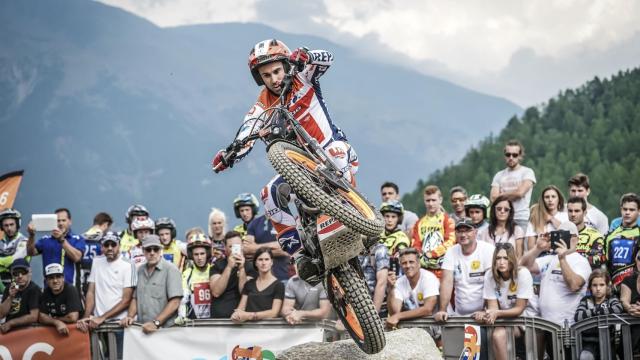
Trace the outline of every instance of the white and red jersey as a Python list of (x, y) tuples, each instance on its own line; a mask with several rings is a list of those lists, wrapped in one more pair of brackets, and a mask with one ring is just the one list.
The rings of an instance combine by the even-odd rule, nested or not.
[[(310, 62), (303, 71), (297, 73), (293, 80), (292, 89), (287, 97), (288, 108), (295, 118), (312, 137), (316, 139), (321, 146), (325, 147), (333, 141), (340, 141), (347, 142), (345, 134), (332, 121), (322, 95), (318, 80), (326, 71), (333, 62), (333, 54), (323, 50), (311, 50)], [(245, 125), (239, 132), (236, 139), (241, 140), (247, 137), (252, 132), (256, 132), (263, 126), (262, 121), (256, 124), (256, 120), (265, 110), (278, 104), (279, 97), (263, 87), (256, 102), (245, 116)], [(254, 143), (250, 142), (237, 154), (235, 162), (239, 161), (248, 154)]]

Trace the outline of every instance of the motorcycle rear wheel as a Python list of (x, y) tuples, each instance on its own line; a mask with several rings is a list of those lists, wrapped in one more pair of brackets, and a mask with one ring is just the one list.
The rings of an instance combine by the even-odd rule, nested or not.
[(325, 286), (329, 298), (339, 318), (358, 347), (367, 354), (374, 354), (383, 350), (386, 343), (383, 326), (369, 293), (363, 278), (361, 278), (353, 267), (347, 263), (331, 270), (325, 279)]
[(275, 142), (268, 148), (268, 157), (273, 167), (287, 182), (299, 197), (321, 210), (328, 215), (332, 216), (349, 228), (363, 235), (371, 237), (380, 235), (384, 227), (381, 215), (357, 190), (350, 186), (347, 191), (335, 187), (317, 170), (318, 165), (305, 151), (294, 145), (286, 142)]

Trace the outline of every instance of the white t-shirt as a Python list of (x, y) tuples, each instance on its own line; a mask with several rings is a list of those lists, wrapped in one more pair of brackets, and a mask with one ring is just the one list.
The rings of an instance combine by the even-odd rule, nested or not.
[[(95, 283), (95, 302), (94, 315), (101, 316), (114, 307), (122, 299), (123, 289), (129, 287), (135, 287), (137, 283), (136, 267), (130, 262), (125, 260), (121, 256), (116, 260), (112, 262), (108, 262), (105, 256), (99, 256), (94, 258), (91, 272), (87, 281)], [(126, 316), (127, 310), (125, 309), (119, 314), (111, 319), (120, 319)]]
[(587, 280), (591, 273), (591, 267), (587, 259), (578, 253), (574, 252), (565, 257), (570, 267), (574, 272), (586, 281), (580, 290), (576, 292), (571, 291), (564, 280), (557, 255), (549, 255), (536, 259), (535, 261), (540, 271), (541, 279), (539, 295), (539, 304), (540, 316), (545, 319), (563, 326), (565, 318), (569, 321), (569, 325), (574, 324), (574, 315), (581, 299), (585, 294), (587, 287)]
[(590, 205), (591, 207), (587, 209), (584, 220), (585, 224), (590, 227), (594, 228), (602, 234), (607, 234), (609, 230), (609, 226), (608, 217), (604, 213), (594, 206)]
[[(534, 185), (536, 182), (534, 171), (530, 168), (521, 165), (515, 171), (508, 168), (499, 171), (494, 177), (491, 186), (495, 186), (499, 188), (499, 193), (514, 191), (526, 180), (530, 180)], [(514, 209), (514, 220), (529, 220), (529, 207), (533, 186), (524, 194), (526, 195), (513, 203)]]
[(514, 233), (509, 236), (506, 231), (500, 235), (496, 235), (495, 238), (491, 238), (489, 231), (489, 227), (484, 228), (478, 231), (477, 240), (486, 242), (491, 244), (500, 243), (511, 243), (515, 249), (516, 243), (516, 239), (522, 239), (525, 235), (524, 231), (521, 227), (516, 225), (514, 228)]
[[(525, 237), (536, 237), (538, 234), (535, 230), (533, 225), (530, 221), (527, 226), (527, 228), (525, 232)], [(562, 212), (558, 211), (554, 216), (554, 218), (562, 223), (563, 222), (567, 222), (569, 221), (567, 212)], [(554, 224), (550, 222), (545, 225), (545, 233), (546, 233), (557, 230), (557, 228), (553, 225)]]
[(483, 309), (484, 302), (483, 297), (484, 277), (486, 271), (491, 271), (493, 254), (495, 248), (492, 244), (485, 242), (477, 242), (477, 246), (474, 252), (468, 256), (463, 255), (461, 247), (458, 243), (446, 251), (441, 269), (453, 272), (455, 295), (455, 314), (464, 316)]
[(401, 276), (397, 281), (394, 291), (394, 297), (403, 302), (403, 311), (412, 310), (424, 305), (424, 300), (430, 297), (437, 296), (439, 295), (439, 280), (433, 273), (424, 269), (420, 269), (420, 277), (415, 287), (412, 290), (409, 280), (406, 275)]
[[(487, 271), (484, 280), (484, 299), (489, 300), (497, 300), (500, 309), (505, 310), (513, 308), (516, 304), (516, 299), (525, 299), (530, 300), (534, 297), (533, 286), (533, 279), (528, 269), (521, 267), (518, 271), (518, 277), (513, 287), (511, 285), (511, 280), (501, 282), (501, 286), (499, 288), (494, 279), (491, 271)], [(527, 306), (523, 312), (522, 316), (535, 316), (537, 313), (531, 301), (528, 301)]]

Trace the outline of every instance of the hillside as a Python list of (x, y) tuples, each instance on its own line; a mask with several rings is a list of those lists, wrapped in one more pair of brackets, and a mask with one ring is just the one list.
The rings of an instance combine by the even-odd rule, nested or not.
[[(0, 2), (0, 125), (2, 130), (0, 174), (22, 168), (26, 173), (15, 205), (27, 216), (65, 206), (74, 213), (74, 229), (82, 232), (96, 212), (105, 210), (114, 215), (117, 227), (122, 227), (125, 209), (133, 203), (145, 203), (154, 217), (169, 216), (176, 218), (180, 233), (190, 226), (204, 226), (211, 206), (218, 206), (231, 215), (231, 201), (239, 192), (257, 192), (274, 174), (260, 145), (246, 160), (228, 172), (214, 176), (208, 163), (217, 150), (228, 145), (258, 92), (246, 66), (248, 52), (255, 42), (276, 36), (293, 47), (304, 45), (334, 51), (336, 62), (322, 79), (323, 92), (333, 117), (346, 133), (360, 156), (359, 186), (377, 203), (377, 187), (389, 176), (407, 190), (417, 179), (456, 159), (481, 138), (502, 128), (510, 116), (522, 110), (509, 101), (465, 89), (449, 82), (359, 56), (348, 49), (318, 37), (287, 34), (259, 24), (225, 24), (162, 28), (117, 8), (86, 0), (8, 0)], [(458, 124), (455, 133), (449, 130), (452, 123)]]
[[(472, 193), (480, 192), (488, 195), (493, 175), (504, 167), (503, 150), (504, 143), (510, 139), (519, 139), (527, 149), (523, 164), (534, 169), (538, 181), (532, 196), (532, 203), (538, 199), (543, 188), (550, 184), (556, 185), (568, 196), (567, 179), (578, 171), (589, 175), (592, 189), (589, 201), (606, 213), (610, 218), (620, 216), (618, 201), (622, 193), (640, 191), (640, 162), (638, 140), (640, 136), (640, 68), (617, 73), (609, 79), (596, 78), (577, 89), (564, 91), (540, 108), (529, 107), (521, 117), (513, 117), (498, 136), (489, 136), (468, 152), (461, 161), (437, 171), (424, 180), (419, 181), (415, 190), (403, 198), (407, 207), (423, 213), (422, 190), (426, 184), (437, 184), (447, 194), (451, 186), (462, 185)], [(444, 204), (449, 208), (448, 199)]]

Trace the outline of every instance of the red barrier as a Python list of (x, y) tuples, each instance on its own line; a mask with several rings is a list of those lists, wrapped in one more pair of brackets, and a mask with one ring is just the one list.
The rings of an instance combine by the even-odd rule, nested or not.
[(7, 360), (20, 360), (24, 359), (41, 360), (64, 359), (91, 359), (89, 335), (81, 332), (77, 330), (75, 325), (68, 324), (69, 332), (68, 336), (59, 335), (54, 327), (30, 327), (11, 331), (6, 334), (0, 334), (0, 359)]

